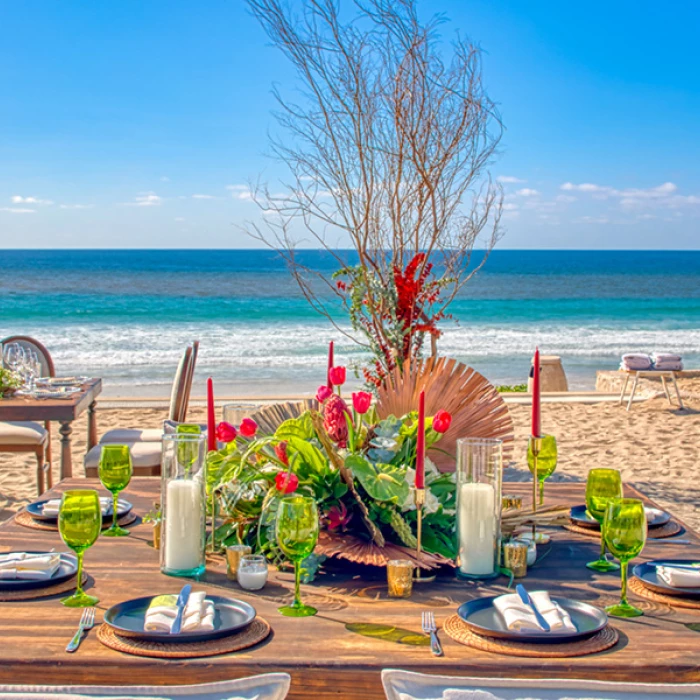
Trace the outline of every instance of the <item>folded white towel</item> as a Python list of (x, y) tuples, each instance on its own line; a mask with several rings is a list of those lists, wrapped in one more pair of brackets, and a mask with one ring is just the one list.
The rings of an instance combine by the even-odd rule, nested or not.
[(683, 370), (683, 362), (667, 361), (661, 362), (656, 362), (653, 369), (660, 371), (679, 371)]
[(662, 362), (681, 362), (682, 358), (680, 355), (671, 353), (655, 353), (651, 356), (655, 363)]
[[(183, 617), (181, 631), (191, 632), (196, 631), (212, 631), (214, 627), (214, 619), (215, 611), (213, 602), (206, 599), (206, 592), (193, 592), (190, 596)], [(146, 631), (170, 632), (177, 615), (177, 596), (173, 595), (156, 596), (151, 602), (146, 614), (144, 629)]]
[(622, 356), (622, 368), (633, 371), (642, 371), (650, 369), (652, 365), (652, 360), (649, 355), (640, 353), (629, 353)]
[(681, 568), (670, 565), (668, 566), (656, 566), (656, 574), (666, 583), (670, 586), (684, 588), (700, 588), (700, 568), (693, 570), (689, 568)]
[[(517, 594), (507, 594), (496, 598), (493, 603), (509, 630), (518, 631), (524, 633), (543, 632), (537, 621), (534, 613), (529, 605), (525, 605)], [(567, 612), (551, 600), (548, 591), (536, 591), (530, 595), (540, 613), (550, 626), (551, 631), (558, 632), (566, 631), (577, 632), (576, 628)]]
[(60, 555), (56, 553), (37, 554), (20, 552), (0, 555), (0, 579), (7, 580), (49, 580), (54, 576), (60, 565)]
[[(59, 499), (51, 499), (45, 503), (42, 509), (43, 516), (57, 516), (59, 515), (61, 500)], [(100, 502), (103, 516), (111, 513), (113, 500), (111, 497), (100, 497)]]

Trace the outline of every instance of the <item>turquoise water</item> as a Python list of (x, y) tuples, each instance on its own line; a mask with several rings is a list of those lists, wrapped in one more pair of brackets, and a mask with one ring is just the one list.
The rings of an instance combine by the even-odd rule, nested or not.
[[(182, 347), (193, 338), (202, 342), (195, 393), (202, 393), (202, 379), (212, 373), (219, 391), (230, 395), (312, 393), (323, 378), (327, 343), (334, 338), (340, 362), (361, 361), (362, 351), (308, 306), (278, 255), (269, 251), (84, 251), (3, 251), (0, 284), (0, 337), (14, 332), (33, 335), (47, 343), (61, 373), (87, 373), (104, 377), (107, 395), (134, 394), (165, 395)], [(497, 383), (523, 382), (535, 343), (547, 354), (561, 354), (572, 388), (591, 388), (595, 381), (595, 369), (615, 369), (622, 353), (631, 350), (681, 352), (688, 367), (700, 367), (700, 252), (495, 251), (450, 309), (459, 323), (448, 323), (439, 344), (440, 352), (467, 362)], [(314, 269), (335, 270), (332, 256), (315, 251), (304, 251), (304, 262)], [(338, 310), (337, 321), (349, 332), (344, 316)], [(351, 263), (349, 253), (340, 254)]]

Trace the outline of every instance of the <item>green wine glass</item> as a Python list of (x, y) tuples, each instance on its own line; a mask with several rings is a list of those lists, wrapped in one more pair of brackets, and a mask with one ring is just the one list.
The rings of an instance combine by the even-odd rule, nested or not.
[(606, 612), (613, 616), (626, 618), (639, 616), (643, 615), (643, 611), (629, 604), (627, 597), (627, 584), (628, 562), (640, 554), (644, 547), (647, 535), (647, 524), (644, 506), (641, 500), (635, 499), (615, 498), (608, 501), (603, 526), (603, 534), (609, 551), (620, 560), (621, 570), (621, 598), (620, 603), (605, 608)]
[(294, 563), (295, 573), (295, 587), (294, 602), (290, 605), (279, 608), (279, 612), (285, 616), (300, 617), (315, 615), (318, 611), (314, 608), (303, 604), (300, 597), (300, 575), (301, 563), (315, 548), (319, 532), (319, 522), (317, 505), (312, 498), (301, 496), (290, 496), (280, 501), (276, 519), (276, 535), (277, 541), (283, 553)]
[(619, 565), (606, 559), (606, 544), (602, 529), (607, 505), (612, 498), (623, 498), (623, 490), (620, 472), (614, 469), (596, 468), (589, 471), (586, 488), (586, 508), (588, 513), (601, 524), (601, 550), (599, 560), (585, 564), (590, 569), (601, 572), (619, 571)]
[(101, 507), (97, 491), (93, 490), (69, 490), (63, 494), (59, 512), (58, 525), (61, 537), (66, 545), (77, 554), (77, 562), (76, 589), (73, 595), (60, 601), (67, 607), (81, 608), (94, 606), (99, 602), (98, 598), (87, 594), (82, 590), (83, 557), (84, 551), (94, 544), (100, 533), (102, 522), (102, 516)]
[[(557, 466), (557, 447), (556, 438), (551, 435), (544, 435), (539, 438), (528, 441), (528, 452), (527, 457), (529, 470), (533, 475), (533, 479), (537, 480), (539, 488), (539, 505), (544, 505), (544, 483), (546, 479), (553, 474)], [(534, 449), (536, 445), (539, 449), (535, 456)]]
[(108, 537), (116, 537), (129, 536), (130, 532), (118, 525), (118, 494), (128, 486), (133, 473), (132, 461), (129, 447), (125, 445), (103, 445), (99, 463), (99, 476), (103, 486), (113, 494), (113, 518), (111, 527), (102, 534)]

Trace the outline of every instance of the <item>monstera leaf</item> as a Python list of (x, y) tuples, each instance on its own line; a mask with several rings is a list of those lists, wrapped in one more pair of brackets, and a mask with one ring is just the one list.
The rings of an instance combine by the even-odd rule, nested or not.
[(392, 465), (379, 463), (375, 464), (371, 463), (359, 455), (351, 455), (345, 460), (345, 465), (360, 482), (366, 491), (374, 500), (393, 503), (403, 503), (408, 495), (409, 487), (405, 479), (405, 470)]

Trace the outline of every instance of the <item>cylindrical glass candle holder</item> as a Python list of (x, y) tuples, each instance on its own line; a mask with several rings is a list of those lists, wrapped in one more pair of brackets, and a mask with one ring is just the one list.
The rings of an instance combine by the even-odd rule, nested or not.
[(205, 438), (202, 434), (178, 433), (163, 436), (161, 491), (162, 515), (161, 540), (161, 572), (174, 576), (197, 577), (205, 572), (206, 513), (206, 481)]
[(251, 554), (252, 548), (247, 545), (238, 544), (226, 547), (227, 573), (227, 578), (231, 580), (237, 580), (237, 574), (240, 562), (243, 556)]
[(526, 576), (528, 563), (528, 543), (516, 540), (503, 544), (503, 567), (510, 570), (514, 578), (522, 578)]
[(409, 598), (412, 593), (414, 564), (409, 560), (392, 560), (387, 562), (388, 596), (394, 598)]
[(241, 559), (238, 566), (237, 578), (240, 586), (245, 590), (258, 590), (264, 587), (268, 578), (268, 566), (267, 561), (264, 556), (260, 555), (246, 554)]
[(492, 578), (499, 574), (502, 493), (502, 441), (498, 439), (466, 438), (457, 441), (457, 531), (458, 561), (457, 574), (459, 578), (471, 579)]

